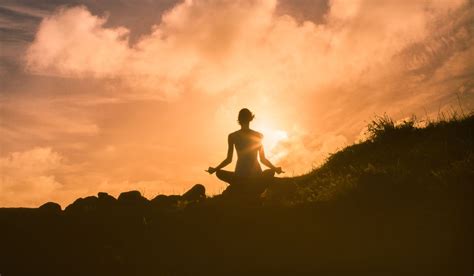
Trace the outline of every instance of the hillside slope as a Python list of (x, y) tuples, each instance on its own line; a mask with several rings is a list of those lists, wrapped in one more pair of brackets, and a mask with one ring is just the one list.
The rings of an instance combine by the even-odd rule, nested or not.
[(227, 190), (223, 195), (205, 199), (203, 186), (198, 185), (182, 196), (159, 196), (149, 202), (137, 192), (124, 193), (117, 199), (104, 193), (78, 200), (62, 211), (59, 206), (49, 203), (38, 209), (0, 209), (0, 236), (2, 240), (0, 254), (0, 274), (5, 275), (210, 275), (275, 274), (298, 275), (302, 274), (339, 275), (469, 275), (473, 274), (472, 229), (472, 188), (474, 176), (474, 115), (465, 118), (428, 124), (425, 128), (417, 128), (412, 121), (396, 125), (387, 118), (378, 118), (369, 127), (369, 140), (350, 146), (331, 156), (325, 164), (305, 176), (277, 179), (272, 183), (263, 183), (257, 188), (264, 193), (237, 194)]
[(420, 128), (415, 126), (416, 122), (412, 120), (405, 121), (397, 125), (387, 116), (376, 118), (368, 127), (368, 139), (363, 142), (347, 147), (331, 156), (324, 165), (303, 176), (279, 181), (286, 184), (291, 183), (296, 184), (297, 188), (290, 194), (287, 188), (284, 193), (278, 194), (278, 189), (285, 185), (276, 185), (277, 189), (273, 193), (273, 199), (291, 204), (309, 202), (329, 201), (345, 196), (370, 201), (383, 201), (405, 199), (421, 200), (435, 195), (454, 196), (472, 195), (472, 180), (474, 176), (474, 115), (458, 118), (454, 117), (447, 121), (428, 122), (427, 126)]

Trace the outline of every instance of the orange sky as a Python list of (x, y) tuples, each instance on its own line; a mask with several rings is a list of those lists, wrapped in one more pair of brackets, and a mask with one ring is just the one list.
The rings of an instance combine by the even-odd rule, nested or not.
[(249, 0), (155, 1), (156, 7), (146, 9), (140, 1), (104, 1), (101, 7), (94, 1), (58, 1), (48, 7), (26, 0), (5, 2), (2, 7), (6, 12), (0, 15), (2, 27), (7, 30), (2, 43), (0, 70), (1, 85), (0, 142), (0, 206), (37, 206), (47, 201), (57, 201), (64, 206), (77, 198), (105, 191), (117, 196), (122, 191), (137, 189), (150, 198), (160, 193), (181, 193), (196, 183), (205, 184), (209, 194), (220, 193), (226, 186), (203, 171), (209, 166), (216, 165), (225, 157), (227, 134), (237, 129), (237, 111), (246, 106), (257, 115), (253, 127), (263, 132), (269, 158), (286, 170), (286, 176), (301, 174), (320, 164), (330, 153), (361, 138), (366, 124), (377, 114), (387, 113), (397, 121), (415, 114), (421, 117), (455, 109), (472, 110), (474, 101), (473, 77), (474, 67), (473, 19), (474, 7), (471, 1), (453, 0), (410, 1), (388, 0), (384, 1), (342, 0), (295, 1)]

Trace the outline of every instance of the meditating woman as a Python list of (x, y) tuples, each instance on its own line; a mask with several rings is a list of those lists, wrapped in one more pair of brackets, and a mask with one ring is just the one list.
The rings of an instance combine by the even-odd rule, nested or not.
[[(279, 174), (283, 172), (281, 167), (276, 167), (267, 159), (266, 159), (262, 143), (263, 135), (256, 131), (250, 129), (249, 125), (255, 116), (249, 110), (245, 108), (239, 111), (238, 119), (241, 129), (228, 135), (228, 145), (227, 158), (215, 168), (211, 167), (206, 171), (211, 174), (215, 172), (218, 178), (230, 184), (234, 184), (239, 182), (262, 177), (273, 177), (275, 173)], [(237, 152), (237, 160), (235, 172), (221, 170), (226, 166), (232, 162), (234, 145)], [(261, 163), (270, 168), (269, 170), (262, 171), (257, 156), (259, 157)]]

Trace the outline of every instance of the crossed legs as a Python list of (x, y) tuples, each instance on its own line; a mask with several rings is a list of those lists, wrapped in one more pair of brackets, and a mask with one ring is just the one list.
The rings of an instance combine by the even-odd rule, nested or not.
[(262, 180), (271, 178), (275, 175), (275, 171), (271, 169), (266, 169), (268, 170), (263, 171), (260, 176), (252, 177), (241, 177), (236, 175), (235, 172), (228, 171), (224, 170), (220, 170), (216, 171), (216, 176), (221, 180), (231, 185), (239, 182), (253, 180), (257, 180), (262, 179)]

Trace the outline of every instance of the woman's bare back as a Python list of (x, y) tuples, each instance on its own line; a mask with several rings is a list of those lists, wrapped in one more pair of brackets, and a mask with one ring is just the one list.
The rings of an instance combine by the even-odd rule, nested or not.
[(249, 129), (241, 129), (230, 134), (229, 139), (233, 144), (237, 152), (237, 162), (235, 170), (236, 175), (241, 176), (246, 176), (250, 177), (259, 175), (262, 171), (258, 158), (259, 151), (262, 145), (263, 135), (256, 131)]

